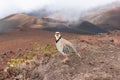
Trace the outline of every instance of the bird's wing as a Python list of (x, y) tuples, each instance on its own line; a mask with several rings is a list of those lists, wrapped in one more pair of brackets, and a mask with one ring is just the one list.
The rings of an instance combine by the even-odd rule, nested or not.
[(81, 56), (80, 55), (72, 45), (65, 44), (63, 47), (63, 52), (68, 55), (75, 54), (81, 58)]
[(76, 53), (76, 52), (73, 47), (67, 44), (66, 43), (63, 47), (63, 51), (64, 53), (69, 55), (70, 54)]

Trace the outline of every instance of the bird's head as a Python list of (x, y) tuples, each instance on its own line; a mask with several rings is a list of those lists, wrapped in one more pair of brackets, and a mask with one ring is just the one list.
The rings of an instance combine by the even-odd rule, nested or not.
[(55, 32), (55, 37), (56, 41), (60, 39), (61, 37), (61, 36), (60, 32)]

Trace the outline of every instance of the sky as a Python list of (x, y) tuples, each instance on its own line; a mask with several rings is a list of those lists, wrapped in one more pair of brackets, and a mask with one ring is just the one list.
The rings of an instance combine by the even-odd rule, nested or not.
[(52, 10), (65, 10), (70, 9), (74, 11), (75, 10), (83, 11), (84, 10), (92, 8), (103, 5), (111, 3), (114, 1), (120, 1), (120, 0), (0, 0), (0, 18), (2, 18), (11, 14), (25, 12), (29, 12), (34, 10), (41, 9), (47, 6), (47, 8), (51, 9)]

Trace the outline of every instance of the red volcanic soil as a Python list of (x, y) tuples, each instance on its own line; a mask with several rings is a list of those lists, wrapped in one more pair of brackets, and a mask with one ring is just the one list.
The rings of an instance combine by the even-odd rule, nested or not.
[[(25, 53), (23, 52), (29, 49), (32, 49), (35, 42), (39, 43), (42, 47), (43, 46), (48, 44), (55, 45), (55, 43), (54, 32), (46, 31), (39, 29), (27, 29), (25, 30), (18, 30), (4, 34), (1, 34), (0, 37), (0, 65), (3, 65), (1, 66), (0, 66), (0, 70), (2, 70), (4, 66), (6, 66), (7, 61), (10, 61), (10, 59), (14, 58), (18, 55), (17, 53), (19, 52), (16, 52), (20, 49), (22, 49), (22, 52), (20, 53)], [(63, 34), (65, 38), (70, 39), (76, 38), (77, 36), (78, 35), (67, 33), (61, 33)]]
[[(120, 74), (119, 69), (117, 66), (119, 66), (119, 64), (115, 64), (119, 62), (117, 59), (119, 59), (120, 55), (119, 54), (119, 49), (120, 49), (118, 45), (120, 45), (120, 40), (119, 42), (120, 37), (119, 34), (115, 36), (116, 32), (114, 33), (94, 35), (81, 35), (70, 33), (62, 33), (63, 37), (68, 40), (74, 43), (79, 53), (81, 54), (82, 58), (74, 58), (75, 56), (72, 58), (71, 57), (71, 61), (65, 64), (62, 64), (60, 61), (62, 60), (58, 53), (54, 56), (52, 56), (46, 64), (39, 65), (32, 70), (30, 70), (31, 72), (31, 76), (29, 80), (42, 80), (44, 79), (40, 79), (42, 75), (42, 78), (48, 78), (45, 80), (53, 80), (53, 77), (55, 77), (55, 79), (54, 80), (80, 80), (78, 79), (89, 80), (113, 80), (115, 77), (116, 79), (114, 80), (119, 80), (120, 75), (119, 77), (118, 75)], [(27, 29), (25, 30), (18, 30), (8, 33), (0, 35), (0, 65), (3, 65), (1, 66), (0, 67), (0, 78), (4, 77), (5, 78), (11, 78), (11, 77), (5, 74), (4, 71), (5, 67), (7, 66), (7, 62), (17, 57), (18, 59), (19, 55), (20, 54), (25, 54), (26, 49), (27, 50), (31, 50), (33, 48), (33, 44), (36, 42), (43, 46), (48, 44), (55, 45), (54, 32), (46, 31), (39, 29)], [(42, 60), (41, 61), (42, 57), (39, 61), (40, 62), (46, 60), (46, 58)], [(39, 76), (34, 75), (38, 73)], [(62, 79), (57, 79), (60, 77)], [(12, 79), (7, 79), (9, 80), (14, 80)], [(19, 51), (17, 50), (20, 50), (21, 49), (20, 53)], [(57, 74), (57, 78), (56, 79), (56, 74)], [(5, 80), (7, 80), (6, 79), (2, 79)], [(113, 65), (115, 66), (110, 66)], [(65, 74), (68, 73), (70, 74)], [(105, 74), (106, 76), (103, 75)], [(59, 76), (62, 75), (64, 76)], [(73, 77), (70, 76), (72, 75)]]
[(55, 33), (39, 30), (29, 29), (31, 30), (29, 30), (23, 31), (25, 30), (21, 31), (15, 31), (8, 34), (1, 35), (0, 38), (0, 43), (1, 47), (0, 45), (0, 51), (2, 51), (2, 52), (6, 50), (17, 50), (19, 48), (24, 48), (22, 49), (31, 48), (32, 47), (34, 42), (37, 42), (41, 44), (42, 45), (50, 43), (55, 43), (51, 41), (54, 41), (54, 35), (53, 34)]
[[(28, 48), (32, 48), (34, 42), (37, 42), (41, 45), (50, 44), (54, 44), (55, 42), (54, 36), (54, 32), (46, 31), (44, 31), (40, 29), (27, 29), (27, 30), (10, 32), (11, 33), (7, 34), (0, 35), (0, 46), (1, 44), (0, 48), (0, 52), (3, 52), (7, 50), (17, 50), (19, 48), (27, 49)], [(67, 33), (63, 33), (64, 36), (68, 38), (74, 38), (77, 36), (74, 34)]]

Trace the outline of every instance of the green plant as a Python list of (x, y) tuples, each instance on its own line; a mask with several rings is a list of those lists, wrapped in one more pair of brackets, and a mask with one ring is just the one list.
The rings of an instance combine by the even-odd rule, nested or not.
[(40, 49), (42, 52), (44, 57), (52, 56), (53, 55), (57, 52), (57, 48), (56, 47), (49, 44), (46, 45), (41, 47)]
[(51, 47), (48, 43), (47, 45), (40, 47), (41, 52), (42, 51), (46, 51), (50, 50)]
[(56, 47), (53, 47), (53, 52), (56, 53), (58, 52), (56, 51), (58, 51)]
[(49, 53), (44, 53), (44, 55), (42, 56), (47, 57), (51, 57), (51, 54)]
[(36, 41), (34, 44), (34, 50), (40, 50), (40, 46)]
[(11, 59), (11, 61), (7, 62), (7, 65), (11, 67), (17, 67), (18, 65), (19, 64), (25, 61), (23, 58), (19, 58), (17, 59)]
[(32, 50), (30, 51), (24, 55), (24, 59), (31, 59), (36, 55), (37, 51), (38, 50)]
[[(26, 53), (24, 53), (23, 57), (20, 58), (17, 58), (17, 59), (12, 59), (9, 62), (7, 62), (7, 65), (9, 66), (9, 69), (8, 72), (13, 77), (17, 76), (22, 74), (23, 75), (23, 70), (22, 70), (20, 65), (23, 63), (23, 64), (25, 63), (26, 65), (27, 61), (30, 61), (29, 63), (31, 64), (34, 63), (34, 62), (31, 61), (34, 61), (34, 59), (36, 59), (36, 57), (40, 57), (40, 58), (37, 58), (37, 59), (40, 59), (42, 55), (44, 57), (43, 63), (46, 63), (49, 62), (50, 57), (53, 56), (57, 52), (57, 48), (54, 46), (50, 44), (44, 45), (44, 46), (40, 46), (40, 44), (37, 43), (36, 41), (33, 45), (33, 49), (32, 50), (27, 50)], [(25, 66), (26, 69), (30, 66), (32, 65), (27, 65), (27, 67)], [(40, 53), (42, 53), (41, 55)], [(23, 66), (24, 67), (24, 65)], [(18, 51), (19, 52), (19, 51)], [(35, 58), (34, 57), (35, 57)]]
[(12, 59), (10, 60), (12, 61), (7, 62), (7, 65), (11, 67), (17, 67), (18, 65), (19, 64), (23, 62), (25, 62), (23, 61), (30, 59), (28, 60), (32, 59), (34, 59), (32, 58), (40, 52), (44, 54), (43, 55), (44, 57), (48, 57), (49, 55), (49, 57), (53, 55), (57, 52), (57, 48), (56, 47), (49, 44), (48, 44), (44, 46), (40, 46), (36, 41), (33, 46), (34, 46), (34, 48), (26, 53), (25, 54), (23, 57), (24, 58)]

